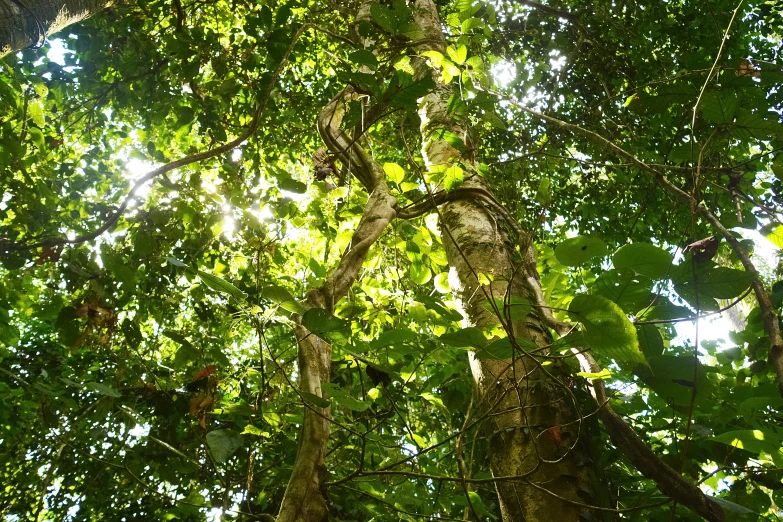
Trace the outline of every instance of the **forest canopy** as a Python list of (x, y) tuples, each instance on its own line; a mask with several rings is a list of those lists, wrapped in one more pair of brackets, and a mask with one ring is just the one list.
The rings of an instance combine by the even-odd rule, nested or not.
[(399, 0), (124, 0), (14, 0), (0, 9), (0, 511), (4, 520), (169, 520), (386, 521), (407, 520), (598, 521), (778, 521), (783, 515), (783, 260), (783, 1), (767, 1)]

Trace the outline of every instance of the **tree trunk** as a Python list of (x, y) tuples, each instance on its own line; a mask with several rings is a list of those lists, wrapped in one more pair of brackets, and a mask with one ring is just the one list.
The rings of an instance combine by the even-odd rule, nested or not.
[[(492, 474), (495, 478), (503, 519), (508, 522), (530, 520), (578, 521), (585, 504), (595, 504), (595, 495), (591, 495), (590, 462), (583, 440), (584, 427), (580, 426), (566, 374), (558, 372), (557, 365), (541, 366), (542, 359), (517, 351), (515, 358), (503, 360), (477, 359), (475, 353), (471, 353), (471, 365), (480, 412), (493, 411), (491, 424), (484, 427), (490, 440), (489, 457)], [(515, 263), (501, 235), (496, 209), (491, 213), (482, 203), (493, 199), (491, 192), (471, 161), (441, 138), (440, 130), (467, 136), (467, 127), (452, 117), (446, 108), (453, 89), (443, 84), (436, 70), (433, 77), (439, 86), (421, 100), (419, 110), (422, 120), (423, 154), (428, 166), (460, 163), (465, 171), (465, 181), (460, 187), (473, 189), (478, 196), (449, 203), (441, 209), (440, 222), (453, 281), (467, 326), (487, 327), (500, 324), (497, 315), (484, 307), (488, 300), (528, 296), (524, 283), (529, 277), (538, 282), (534, 259)], [(433, 50), (445, 54), (445, 42), (435, 4), (430, 0), (417, 0), (414, 17), (426, 36), (417, 46), (418, 51)], [(543, 347), (552, 341), (537, 315), (532, 313), (508, 326), (509, 337), (532, 342)], [(425, 64), (418, 63), (419, 75), (433, 74)], [(465, 138), (465, 148), (472, 145)]]
[(106, 7), (117, 2), (114, 0), (3, 0), (0, 4), (0, 59), (10, 53), (35, 44), (41, 45), (47, 36), (51, 35), (72, 24), (88, 18)]

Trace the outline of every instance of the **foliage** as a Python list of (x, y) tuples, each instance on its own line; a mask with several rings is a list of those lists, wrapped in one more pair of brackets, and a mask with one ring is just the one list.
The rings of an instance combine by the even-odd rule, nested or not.
[[(277, 513), (296, 454), (304, 408), (330, 406), (333, 420), (327, 460), (330, 516), (335, 520), (462, 519), (470, 507), (489, 520), (501, 516), (486, 460), (492, 430), (470, 421), (472, 384), (467, 354), (499, 360), (536, 347), (461, 323), (436, 214), (396, 221), (372, 248), (352, 292), (330, 312), (304, 306), (308, 290), (323, 284), (348, 248), (368, 196), (357, 183), (314, 179), (313, 154), (321, 144), (314, 123), (319, 111), (348, 83), (365, 96), (346, 105), (345, 121), (379, 161), (401, 209), (425, 198), (425, 188), (457, 189), (465, 178), (462, 168), (423, 171), (417, 100), (434, 89), (434, 81), (414, 77), (410, 39), (422, 38), (405, 1), (377, 2), (353, 34), (352, 2), (272, 1), (253, 3), (130, 0), (56, 35), (66, 52), (55, 61), (52, 43), (7, 57), (0, 66), (0, 398), (1, 510), (11, 519), (203, 520)], [(730, 25), (736, 2), (557, 2), (565, 16), (515, 3), (456, 0), (440, 6), (450, 46), (424, 56), (456, 90), (448, 109), (471, 127), (471, 137), (441, 136), (458, 150), (475, 156), (498, 198), (534, 238), (544, 294), (558, 319), (573, 321), (575, 332), (553, 341), (550, 351), (572, 364), (571, 348), (586, 345), (606, 370), (599, 375), (613, 392), (611, 404), (663, 460), (721, 499), (736, 519), (776, 519), (783, 504), (782, 403), (768, 359), (770, 346), (761, 310), (748, 290), (753, 279), (725, 240), (709, 260), (683, 247), (717, 232), (688, 205), (671, 198), (651, 175), (579, 133), (560, 128), (506, 102), (510, 99), (608, 138), (643, 162), (661, 167), (673, 182), (716, 214), (750, 253), (768, 239), (780, 248), (783, 181), (780, 1), (745, 1)], [(592, 432), (596, 477), (628, 520), (673, 520), (672, 509), (650, 480), (642, 478), (597, 424)], [(276, 82), (255, 134), (233, 151), (175, 169), (144, 186), (110, 231), (91, 241), (62, 242), (92, 233), (114, 215), (143, 171), (227, 143), (247, 129), (269, 83)], [(326, 398), (298, 390), (296, 321), (334, 346)], [(687, 339), (675, 326), (733, 305), (746, 315), (723, 341)], [(466, 496), (454, 448), (461, 433), (474, 482)], [(521, 319), (536, 307), (513, 299), (490, 307), (509, 319)], [(783, 285), (769, 270), (761, 274), (778, 313), (783, 302)], [(583, 373), (573, 364), (575, 393), (590, 412)], [(303, 32), (286, 63), (285, 52), (304, 22), (314, 26)], [(697, 518), (679, 506), (677, 520)], [(354, 43), (364, 36), (374, 41), (369, 49)], [(702, 319), (697, 336), (712, 326)]]

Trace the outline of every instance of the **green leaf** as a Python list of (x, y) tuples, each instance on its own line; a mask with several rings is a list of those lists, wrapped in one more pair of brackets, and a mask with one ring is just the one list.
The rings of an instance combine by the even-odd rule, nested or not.
[(526, 299), (515, 296), (510, 296), (507, 303), (504, 298), (497, 298), (492, 301), (485, 301), (483, 305), (485, 309), (495, 314), (496, 310), (501, 313), (504, 320), (518, 321), (523, 320), (532, 312), (532, 304)]
[(443, 181), (444, 185), (444, 189), (448, 191), (456, 187), (462, 183), (464, 178), (463, 169), (456, 165), (451, 165), (445, 172)]
[(691, 317), (692, 315), (691, 311), (684, 307), (676, 305), (668, 301), (663, 301), (659, 299), (660, 304), (657, 304), (639, 311), (637, 315), (637, 321), (647, 321), (662, 320), (666, 321), (675, 319), (679, 319)]
[(728, 123), (732, 121), (738, 104), (738, 99), (735, 91), (725, 91), (723, 92), (709, 91), (703, 95), (700, 107), (703, 115), (706, 120), (717, 124)]
[(741, 270), (724, 267), (717, 267), (706, 272), (701, 280), (698, 280), (698, 289), (701, 294), (718, 299), (731, 299), (739, 296), (748, 288), (753, 279), (752, 274)]
[(726, 522), (754, 522), (761, 519), (760, 515), (754, 511), (743, 506), (730, 501), (724, 498), (718, 497), (709, 497), (722, 507), (726, 516)]
[(34, 101), (29, 104), (28, 109), (28, 114), (32, 120), (37, 126), (42, 128), (45, 127), (45, 123), (44, 110), (42, 103), (39, 101)]
[(772, 409), (779, 409), (783, 408), (783, 398), (779, 397), (763, 397), (754, 397), (744, 400), (740, 406), (740, 411), (744, 419), (748, 422), (750, 422), (754, 419), (762, 419), (766, 418), (772, 413), (767, 410)]
[(342, 395), (344, 396), (334, 397), (334, 402), (341, 406), (343, 406), (353, 411), (360, 412), (366, 411), (370, 406), (368, 403), (354, 398), (347, 395)]
[(244, 301), (246, 295), (232, 284), (219, 277), (200, 270), (195, 270), (200, 279), (209, 287), (217, 291), (231, 296), (240, 301)]
[(695, 265), (691, 263), (684, 263), (676, 267), (672, 272), (672, 280), (675, 286), (675, 290), (683, 297), (687, 299), (691, 305), (695, 306), (697, 295), (701, 309), (707, 309), (702, 301), (706, 298), (729, 299), (739, 296), (749, 286), (753, 279), (752, 275), (745, 271), (726, 267), (714, 266), (710, 264)]
[(476, 350), (475, 355), (476, 359), (484, 359), (503, 360), (512, 358), (514, 353), (514, 348), (509, 338), (502, 338), (492, 342), (484, 348)]
[(588, 260), (594, 257), (604, 257), (608, 252), (608, 248), (604, 242), (598, 238), (590, 236), (579, 236), (561, 242), (555, 249), (555, 255), (558, 261), (564, 265), (573, 267), (582, 265)]
[(550, 186), (551, 186), (551, 182), (549, 177), (542, 177), (539, 183), (536, 193), (535, 200), (543, 206), (547, 206), (551, 203), (552, 199), (551, 191)]
[(428, 282), (432, 278), (432, 273), (429, 267), (420, 262), (413, 262), (410, 267), (409, 273), (412, 281), (418, 285), (422, 285)]
[(174, 258), (169, 257), (165, 257), (166, 260), (170, 263), (174, 265), (179, 267), (190, 268), (189, 265), (186, 264)]
[(602, 296), (616, 303), (625, 313), (632, 313), (639, 310), (653, 302), (655, 297), (652, 293), (653, 282), (645, 277), (637, 275), (630, 271), (620, 273), (616, 270), (607, 270), (601, 274), (595, 282), (592, 289), (595, 294)]
[(314, 334), (331, 342), (336, 340), (345, 341), (350, 335), (350, 326), (347, 322), (332, 315), (320, 308), (313, 308), (304, 312), (302, 319), (302, 325)]
[(708, 377), (705, 366), (691, 356), (660, 355), (648, 357), (649, 369), (647, 374), (641, 373), (644, 382), (664, 400), (685, 407), (690, 407), (692, 396), (695, 389), (697, 404), (709, 404), (709, 400), (716, 388)]
[(465, 61), (467, 57), (467, 49), (465, 45), (461, 44), (455, 48), (452, 46), (448, 46), (446, 49), (447, 53), (453, 62), (458, 65), (462, 65)]
[(304, 308), (290, 293), (286, 288), (274, 285), (262, 289), (261, 293), (262, 297), (271, 300), (287, 311), (301, 314), (305, 312)]
[(636, 325), (637, 335), (640, 347), (644, 355), (648, 358), (653, 356), (662, 355), (664, 350), (664, 343), (660, 331), (653, 325)]
[(305, 183), (295, 180), (291, 178), (288, 178), (281, 181), (278, 186), (282, 190), (298, 194), (304, 194), (307, 190), (307, 186)]
[(443, 294), (451, 292), (451, 288), (448, 281), (448, 272), (443, 272), (436, 275), (434, 279), (434, 283), (435, 289), (439, 292)]
[(28, 127), (28, 133), (30, 138), (37, 147), (41, 150), (45, 150), (46, 146), (43, 134), (41, 130), (35, 127)]
[(200, 352), (188, 343), (187, 345), (183, 344), (177, 351), (173, 361), (173, 365), (175, 369), (180, 369), (190, 363), (197, 361), (200, 356)]
[(391, 10), (383, 4), (373, 3), (370, 7), (370, 13), (373, 20), (383, 29), (388, 32), (393, 33), (395, 32), (395, 21)]
[(265, 438), (270, 438), (270, 433), (261, 429), (257, 427), (252, 424), (247, 424), (243, 430), (242, 435), (251, 435), (260, 437)]
[(210, 431), (206, 436), (206, 441), (212, 455), (217, 463), (222, 463), (227, 461), (237, 450), (243, 446), (244, 442), (242, 436), (230, 430), (224, 429)]
[(584, 327), (584, 338), (589, 347), (597, 353), (621, 362), (637, 363), (646, 364), (644, 357), (638, 346), (638, 341), (635, 327), (627, 318), (619, 306), (608, 299), (600, 296), (580, 295), (574, 298), (569, 306), (569, 315), (573, 320), (581, 322)]
[(85, 388), (94, 390), (103, 395), (110, 396), (110, 397), (119, 398), (121, 397), (121, 393), (110, 386), (95, 382), (90, 381), (85, 383), (84, 386)]
[(405, 173), (403, 169), (398, 164), (394, 163), (384, 163), (383, 168), (384, 171), (391, 181), (399, 185), (405, 178)]
[(415, 110), (418, 104), (418, 100), (435, 88), (434, 80), (428, 76), (420, 80), (407, 84), (400, 88), (396, 88), (390, 91), (387, 98), (387, 102), (390, 107), (398, 107), (413, 111)]
[(772, 243), (779, 248), (783, 248), (783, 225), (776, 225), (768, 225), (762, 228), (761, 232), (764, 237)]
[(377, 339), (370, 342), (370, 347), (375, 350), (395, 345), (402, 344), (417, 340), (420, 335), (406, 328), (399, 328), (382, 332)]
[(303, 391), (301, 393), (302, 398), (315, 406), (322, 408), (327, 408), (332, 404), (329, 400), (314, 394), (307, 392)]
[(456, 332), (444, 334), (439, 337), (440, 341), (449, 346), (460, 348), (484, 348), (487, 344), (487, 340), (481, 330), (481, 329), (473, 327), (469, 327)]
[(763, 452), (771, 455), (783, 452), (780, 446), (780, 442), (776, 435), (770, 430), (748, 429), (746, 430), (735, 430), (726, 432), (711, 438), (712, 440), (737, 448), (746, 450), (757, 454)]
[(374, 53), (369, 50), (365, 49), (360, 49), (349, 54), (349, 59), (354, 63), (361, 65), (368, 66), (374, 69), (378, 66), (378, 62), (377, 58)]
[(576, 375), (588, 379), (593, 380), (597, 380), (595, 379), (601, 380), (610, 379), (612, 376), (611, 372), (607, 369), (602, 369), (602, 371), (597, 373), (585, 372), (577, 372)]
[(656, 246), (644, 243), (636, 243), (622, 247), (613, 255), (613, 263), (616, 269), (621, 270), (625, 268), (629, 268), (637, 273), (648, 277), (655, 280), (663, 279), (667, 277), (673, 261), (673, 256), (668, 252)]

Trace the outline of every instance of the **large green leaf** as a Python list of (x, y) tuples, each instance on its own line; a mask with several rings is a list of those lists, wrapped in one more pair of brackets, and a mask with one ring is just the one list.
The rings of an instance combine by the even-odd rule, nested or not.
[(269, 299), (287, 311), (294, 313), (304, 313), (305, 311), (304, 307), (295, 299), (287, 289), (281, 286), (274, 285), (263, 288), (261, 292), (262, 297)]
[(216, 462), (221, 463), (226, 462), (244, 443), (242, 436), (231, 430), (223, 429), (210, 431), (206, 436), (206, 441), (212, 455)]
[(667, 277), (672, 264), (673, 256), (668, 252), (656, 246), (644, 243), (636, 243), (622, 247), (613, 255), (613, 265), (619, 270), (627, 268), (652, 279), (663, 279)]
[(449, 346), (461, 348), (471, 348), (475, 349), (480, 348), (484, 348), (487, 344), (487, 340), (480, 328), (470, 327), (456, 332), (441, 335), (438, 339), (445, 344)]
[(407, 328), (401, 328), (399, 329), (394, 329), (385, 331), (380, 334), (378, 338), (374, 340), (369, 344), (372, 349), (378, 349), (394, 345), (407, 343), (418, 339), (419, 335)]
[(664, 400), (687, 408), (691, 403), (694, 392), (698, 404), (709, 404), (708, 400), (716, 389), (715, 385), (708, 377), (705, 366), (690, 356), (659, 355), (648, 357), (650, 373), (642, 373), (644, 381)]
[(320, 308), (313, 308), (306, 311), (302, 317), (302, 325), (314, 334), (331, 342), (344, 341), (350, 336), (350, 327), (347, 322), (332, 315)]
[(563, 264), (567, 266), (580, 266), (590, 259), (597, 257), (604, 257), (608, 252), (608, 248), (602, 240), (596, 237), (590, 236), (579, 236), (561, 242), (555, 249), (555, 254), (558, 260)]
[(616, 303), (624, 312), (629, 313), (635, 312), (654, 302), (655, 297), (652, 291), (652, 281), (644, 277), (633, 274), (630, 270), (624, 273), (620, 273), (616, 270), (608, 270), (601, 274), (594, 284), (593, 290), (596, 294), (604, 297)]
[(581, 323), (584, 328), (584, 339), (588, 346), (597, 353), (623, 363), (645, 363), (644, 356), (639, 349), (636, 330), (617, 304), (601, 296), (580, 295), (575, 297), (569, 306), (569, 315), (572, 319)]

